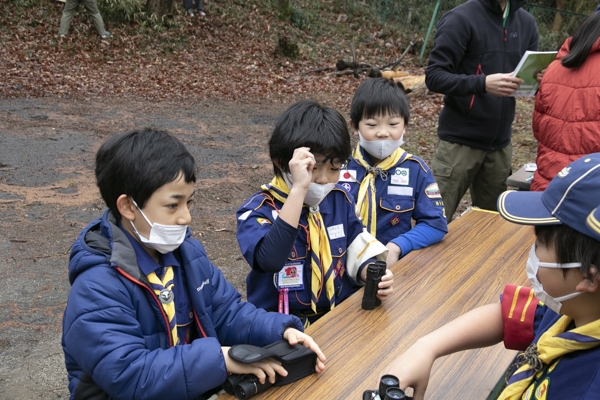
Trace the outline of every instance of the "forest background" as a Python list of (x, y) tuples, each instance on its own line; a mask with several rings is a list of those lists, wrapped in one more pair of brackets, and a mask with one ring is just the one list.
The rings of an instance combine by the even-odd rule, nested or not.
[[(146, 0), (99, 0), (100, 9), (112, 37), (101, 41), (82, 7), (73, 19), (68, 37), (60, 41), (57, 33), (64, 3), (51, 0), (0, 0), (0, 250), (0, 286), (6, 289), (0, 292), (0, 399), (67, 398), (66, 376), (60, 343), (61, 319), (69, 289), (66, 269), (70, 247), (80, 230), (105, 210), (93, 179), (93, 155), (100, 144), (116, 132), (148, 126), (169, 130), (184, 140), (199, 162), (200, 172), (192, 225), (193, 234), (203, 242), (212, 261), (222, 269), (227, 278), (244, 294), (247, 268), (235, 240), (235, 210), (248, 195), (270, 180), (272, 171), (265, 145), (276, 118), (291, 102), (308, 98), (335, 107), (347, 117), (352, 95), (371, 67), (389, 66), (399, 61), (397, 68), (415, 76), (422, 75), (435, 31), (435, 21), (447, 10), (461, 2), (454, 0), (289, 0), (205, 0), (206, 18), (188, 17), (179, 1), (173, 1), (161, 18), (149, 12)], [(549, 1), (539, 1), (530, 9), (543, 36), (539, 44), (546, 49), (555, 49), (585, 15), (596, 9), (596, 1)], [(411, 118), (404, 148), (431, 162), (442, 95), (411, 93)], [(519, 99), (513, 128), (514, 170), (535, 159), (536, 142), (531, 133), (533, 98)], [(358, 64), (356, 69), (336, 70), (339, 61)], [(468, 193), (457, 212), (466, 210)]]

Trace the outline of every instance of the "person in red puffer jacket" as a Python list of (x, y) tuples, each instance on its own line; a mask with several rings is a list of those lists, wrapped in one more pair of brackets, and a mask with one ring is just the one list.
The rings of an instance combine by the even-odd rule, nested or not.
[(534, 137), (538, 140), (537, 167), (531, 186), (531, 191), (543, 191), (551, 179), (569, 163), (587, 154), (600, 152), (600, 12), (596, 12), (584, 20), (576, 30), (573, 36), (567, 39), (559, 51), (557, 57), (544, 73), (536, 99), (533, 120)]

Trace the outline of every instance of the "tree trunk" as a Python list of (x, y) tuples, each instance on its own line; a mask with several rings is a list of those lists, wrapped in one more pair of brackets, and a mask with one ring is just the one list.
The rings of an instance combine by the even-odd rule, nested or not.
[(146, 7), (146, 11), (148, 15), (155, 15), (159, 21), (162, 21), (163, 17), (171, 13), (173, 5), (173, 0), (147, 0)]
[[(561, 13), (557, 12), (555, 16), (552, 28), (552, 32), (555, 33), (560, 32), (562, 25), (563, 20), (562, 15)], [(557, 0), (556, 3), (556, 9), (559, 10), (564, 10), (564, 0)]]

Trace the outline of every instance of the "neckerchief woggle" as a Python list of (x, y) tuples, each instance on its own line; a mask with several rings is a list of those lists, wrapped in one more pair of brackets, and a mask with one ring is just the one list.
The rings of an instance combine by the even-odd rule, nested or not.
[(511, 377), (506, 387), (497, 399), (500, 400), (515, 400), (520, 399), (524, 391), (528, 389), (536, 374), (553, 361), (566, 354), (577, 351), (590, 349), (600, 345), (600, 320), (597, 320), (578, 328), (573, 329), (565, 332), (572, 320), (570, 317), (562, 316), (545, 332), (541, 336), (537, 343), (532, 343), (523, 355), (526, 361)]
[[(360, 185), (358, 195), (356, 201), (356, 210), (363, 224), (371, 235), (376, 237), (377, 216), (376, 215), (377, 210), (375, 181), (377, 175), (387, 176), (387, 172), (390, 168), (394, 167), (406, 152), (400, 147), (395, 150), (392, 154), (373, 166), (369, 165), (362, 155), (360, 144), (358, 144), (352, 155), (358, 164), (366, 169), (366, 173)], [(410, 153), (405, 156), (410, 158)]]

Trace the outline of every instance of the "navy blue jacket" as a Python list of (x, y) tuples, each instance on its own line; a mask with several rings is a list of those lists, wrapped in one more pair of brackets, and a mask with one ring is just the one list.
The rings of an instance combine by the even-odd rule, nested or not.
[(444, 94), (444, 106), (439, 117), (438, 136), (443, 140), (486, 150), (502, 149), (510, 144), (511, 128), (515, 113), (515, 97), (503, 97), (486, 94), (485, 85), (485, 76), (497, 73), (510, 73), (514, 71), (525, 51), (538, 49), (538, 33), (533, 16), (521, 8), (526, 0), (510, 0), (510, 12), (504, 28), (502, 11), (498, 0), (470, 0), (445, 13), (438, 23), (434, 46), (429, 56), (429, 64), (425, 71), (427, 87), (432, 91)]
[(89, 224), (81, 233), (72, 248), (69, 267), (69, 279), (72, 286), (64, 315), (62, 344), (69, 378), (71, 398), (84, 373), (112, 399), (202, 399), (202, 394), (223, 383), (227, 375), (221, 346), (246, 343), (262, 346), (280, 340), (285, 329), (291, 327), (303, 330), (300, 320), (294, 317), (265, 311), (241, 300), (240, 294), (209, 261), (201, 244), (188, 235), (178, 250), (199, 338), (189, 344), (172, 346), (163, 309), (137, 264), (134, 251), (124, 232), (116, 225), (116, 219), (109, 211), (103, 217)]

